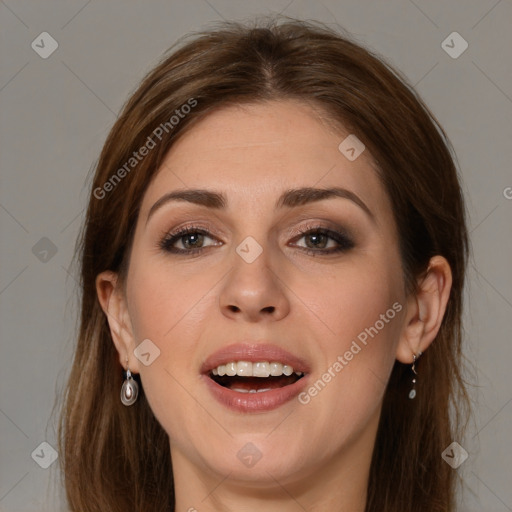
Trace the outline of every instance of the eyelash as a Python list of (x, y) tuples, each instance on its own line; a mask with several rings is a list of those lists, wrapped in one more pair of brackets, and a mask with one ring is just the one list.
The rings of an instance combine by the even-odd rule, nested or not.
[[(293, 240), (299, 240), (304, 237), (312, 234), (325, 235), (339, 244), (338, 247), (329, 249), (315, 249), (300, 247), (299, 248), (308, 254), (315, 256), (320, 255), (326, 255), (345, 252), (353, 248), (356, 245), (346, 233), (331, 230), (321, 226), (316, 225), (312, 226), (307, 226), (299, 230)], [(212, 238), (207, 230), (197, 226), (189, 226), (174, 232), (167, 233), (158, 244), (159, 248), (166, 252), (179, 255), (197, 255), (210, 246), (191, 249), (177, 249), (173, 247), (174, 243), (189, 234), (198, 234)]]

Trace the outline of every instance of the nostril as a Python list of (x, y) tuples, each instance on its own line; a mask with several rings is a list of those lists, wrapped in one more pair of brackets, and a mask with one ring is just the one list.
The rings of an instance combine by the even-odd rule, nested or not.
[(239, 312), (240, 310), (240, 308), (234, 305), (230, 305), (227, 307), (231, 310), (229, 311), (235, 312)]
[(271, 313), (273, 313), (275, 311), (275, 307), (273, 306), (267, 306), (269, 307), (262, 308), (262, 312)]

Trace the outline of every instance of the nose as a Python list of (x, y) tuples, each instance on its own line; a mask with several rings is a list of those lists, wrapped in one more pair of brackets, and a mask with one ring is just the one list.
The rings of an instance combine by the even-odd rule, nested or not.
[(242, 320), (247, 322), (274, 321), (282, 319), (288, 315), (290, 310), (290, 305), (287, 293), (287, 289), (282, 280), (278, 277), (278, 272), (270, 267), (270, 263), (265, 256), (265, 251), (252, 263), (248, 263), (235, 254), (233, 269), (229, 272), (220, 293), (219, 304), (223, 315), (234, 320)]

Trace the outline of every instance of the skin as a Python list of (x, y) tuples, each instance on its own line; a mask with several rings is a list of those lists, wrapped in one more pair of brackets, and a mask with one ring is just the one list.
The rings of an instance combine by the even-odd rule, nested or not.
[[(98, 296), (109, 322), (121, 364), (140, 376), (152, 410), (170, 438), (176, 490), (176, 510), (218, 511), (223, 510), (250, 511), (263, 507), (268, 511), (325, 510), (364, 511), (369, 469), (385, 387), (395, 360), (410, 364), (415, 353), (426, 351), (439, 330), (451, 287), (451, 272), (446, 259), (435, 255), (417, 294), (406, 295), (391, 205), (367, 149), (352, 163), (337, 148), (347, 135), (331, 127), (318, 111), (295, 101), (276, 101), (267, 103), (223, 108), (211, 113), (175, 143), (145, 193), (137, 223), (126, 284), (118, 282), (116, 274), (107, 270), (96, 278)], [(202, 362), (214, 351), (233, 342), (267, 340), (305, 359), (311, 365), (310, 384), (318, 380), (349, 347), (358, 334), (371, 326), (397, 302), (403, 307), (308, 404), (302, 404), (296, 399), (265, 413), (240, 413), (228, 409), (213, 399), (198, 373)], [(354, 192), (371, 209), (373, 219), (350, 199), (332, 198), (296, 207), (273, 208), (283, 190), (305, 186), (320, 188), (339, 186)], [(187, 225), (198, 225), (212, 234), (202, 240), (206, 250), (196, 255), (175, 255), (157, 247), (166, 232)], [(182, 201), (164, 204), (146, 223), (150, 207), (167, 192), (197, 187), (226, 194), (227, 208), (219, 210)], [(311, 227), (346, 228), (355, 247), (335, 254), (309, 254), (304, 249), (319, 250), (308, 236), (301, 236), (298, 228)], [(147, 367), (134, 356), (134, 348), (148, 338), (160, 349), (160, 356)], [(263, 253), (249, 265), (234, 250), (249, 235), (261, 245)], [(258, 447), (262, 458), (250, 468), (243, 465), (236, 453), (249, 442)], [(327, 238), (328, 248), (337, 246), (336, 241)], [(176, 242), (180, 249), (190, 238)]]

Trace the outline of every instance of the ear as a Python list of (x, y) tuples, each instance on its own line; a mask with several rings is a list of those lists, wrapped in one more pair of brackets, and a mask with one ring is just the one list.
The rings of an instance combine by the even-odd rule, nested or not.
[(107, 318), (109, 325), (112, 339), (119, 355), (120, 364), (126, 369), (128, 367), (132, 373), (139, 373), (139, 360), (134, 356), (135, 340), (124, 293), (118, 282), (118, 276), (115, 272), (109, 271), (104, 271), (96, 276), (96, 289), (98, 298), (103, 311)]
[(450, 266), (446, 259), (441, 256), (434, 256), (430, 260), (426, 274), (418, 283), (418, 291), (408, 297), (404, 323), (397, 348), (396, 358), (403, 363), (412, 363), (414, 354), (423, 353), (434, 340), (440, 328), (446, 309), (452, 284), (452, 274)]

